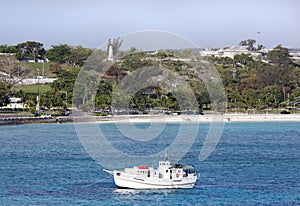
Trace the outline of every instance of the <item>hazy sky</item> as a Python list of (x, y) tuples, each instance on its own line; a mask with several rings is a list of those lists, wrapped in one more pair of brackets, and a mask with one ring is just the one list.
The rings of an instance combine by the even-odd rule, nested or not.
[(300, 0), (294, 0), (169, 0), (137, 0), (121, 1), (111, 0), (107, 1), (93, 0), (0, 0), (1, 16), (0, 27), (0, 44), (15, 44), (29, 40), (41, 41), (47, 47), (61, 43), (66, 43), (72, 45), (80, 45), (93, 48), (99, 47), (110, 38), (137, 31), (146, 30), (152, 30), (172, 32), (185, 37), (195, 42), (200, 47), (222, 47), (237, 44), (242, 40), (250, 38), (258, 38), (260, 43), (271, 49), (278, 44), (288, 47), (300, 47)]

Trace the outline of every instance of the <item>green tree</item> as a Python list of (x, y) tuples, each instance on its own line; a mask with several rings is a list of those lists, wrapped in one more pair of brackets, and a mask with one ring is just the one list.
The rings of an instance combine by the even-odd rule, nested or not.
[(0, 81), (0, 107), (4, 105), (9, 103), (9, 96), (8, 98), (9, 92), (9, 86), (3, 82)]
[(257, 103), (259, 99), (260, 93), (260, 91), (259, 90), (251, 89), (247, 89), (242, 92), (242, 97), (241, 97), (244, 104), (245, 109), (252, 108), (256, 108), (258, 107)]
[(285, 48), (280, 45), (279, 45), (269, 52), (267, 58), (268, 56), (269, 61), (270, 61), (275, 64), (273, 73), (277, 74), (276, 77), (275, 82), (280, 85), (281, 85), (283, 94), (283, 100), (287, 99), (286, 98), (286, 91), (285, 86), (288, 86), (291, 79), (291, 74), (294, 69), (294, 64), (290, 58), (289, 52), (287, 48)]
[(17, 53), (18, 50), (16, 46), (2, 45), (0, 45), (0, 53)]
[(221, 63), (223, 64), (223, 68), (224, 67), (228, 65), (232, 65), (234, 62), (234, 60), (232, 58), (228, 57), (222, 57), (218, 59), (220, 62), (221, 60)]
[(267, 106), (272, 106), (272, 108), (275, 108), (279, 106), (279, 103), (283, 101), (283, 97), (282, 90), (280, 85), (271, 85), (273, 86), (268, 86), (263, 89), (262, 92), (264, 92), (264, 95)]
[(251, 56), (250, 54), (237, 54), (239, 55), (235, 55), (234, 58), (235, 63), (240, 63), (244, 65), (250, 64), (248, 63), (251, 62), (251, 63), (254, 62), (254, 61)]
[(26, 58), (31, 58), (35, 60), (37, 59), (35, 58), (43, 58), (43, 57), (45, 53), (45, 49), (43, 48), (43, 44), (39, 42), (32, 41), (29, 41), (21, 43), (16, 46), (17, 50), (17, 58), (20, 60)]
[(287, 48), (283, 47), (280, 45), (278, 45), (272, 50), (268, 53), (267, 57), (270, 61), (278, 66), (282, 66), (285, 67), (293, 64), (292, 60), (290, 58), (289, 52)]
[(259, 68), (258, 73), (260, 88), (262, 88), (266, 86), (275, 85), (281, 85), (287, 72), (283, 67), (272, 65), (266, 65), (265, 67)]
[(251, 39), (247, 39), (249, 40), (244, 40), (239, 43), (239, 45), (244, 46), (248, 46), (248, 49), (252, 51), (255, 50), (254, 45), (256, 41), (257, 40)]
[(46, 57), (50, 60), (61, 63), (66, 63), (70, 61), (71, 50), (72, 50), (70, 46), (66, 44), (61, 44), (59, 45), (53, 45), (51, 46), (53, 47), (46, 51)]
[(163, 59), (169, 56), (168, 53), (162, 50), (159, 50), (156, 55), (158, 58)]
[(236, 84), (232, 84), (228, 86), (227, 85), (226, 90), (227, 96), (229, 105), (227, 105), (231, 108), (237, 108), (239, 101), (240, 103), (241, 97), (240, 92), (238, 90), (238, 86)]
[(95, 100), (95, 104), (96, 108), (106, 109), (107, 108), (111, 107), (111, 101), (113, 90), (113, 86), (110, 82), (102, 80), (99, 84), (96, 94)]
[(300, 96), (300, 88), (295, 88), (292, 92), (290, 96), (291, 100), (291, 101), (295, 101), (297, 97), (298, 99)]
[(128, 51), (129, 54), (136, 52), (137, 48), (136, 50), (136, 47), (132, 46), (131, 47)]
[[(51, 92), (48, 92), (47, 95), (43, 95), (41, 98), (41, 102), (43, 102), (47, 107), (47, 105), (51, 105), (57, 107), (66, 107), (67, 105), (72, 103), (74, 85), (79, 71), (79, 68), (74, 68), (71, 70), (63, 70), (57, 75), (58, 79), (51, 84)], [(49, 99), (49, 98), (51, 99), (51, 104)]]
[(0, 80), (8, 84), (12, 87), (16, 85), (18, 83), (32, 74), (32, 69), (29, 69), (26, 65), (22, 64), (17, 60), (15, 56), (0, 56)]
[(263, 45), (259, 44), (258, 46), (257, 44), (257, 51), (259, 51), (265, 48)]
[(127, 71), (131, 71), (130, 72), (134, 71), (134, 70), (142, 67), (143, 66), (147, 66), (148, 61), (142, 61), (145, 56), (145, 53), (143, 52), (138, 52), (131, 54), (123, 58), (123, 60), (119, 63), (120, 67), (121, 68)]
[(83, 48), (82, 46), (72, 47), (69, 56), (69, 61), (74, 64), (77, 65), (82, 66), (87, 58), (91, 55), (93, 51), (92, 50), (87, 48)]

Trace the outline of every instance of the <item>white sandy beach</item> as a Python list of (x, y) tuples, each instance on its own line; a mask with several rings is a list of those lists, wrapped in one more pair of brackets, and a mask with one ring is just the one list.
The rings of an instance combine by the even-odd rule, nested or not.
[(227, 121), (238, 122), (255, 122), (274, 121), (300, 121), (300, 114), (226, 114)]
[(97, 118), (96, 123), (113, 123), (111, 122), (119, 123), (135, 123), (158, 122), (170, 122), (168, 123), (179, 122), (193, 123), (204, 122), (220, 121), (229, 122), (275, 122), (273, 121), (282, 122), (286, 122), (290, 121), (291, 122), (300, 121), (300, 114), (287, 114), (289, 115), (283, 114), (225, 114), (221, 115), (121, 115), (102, 117)]

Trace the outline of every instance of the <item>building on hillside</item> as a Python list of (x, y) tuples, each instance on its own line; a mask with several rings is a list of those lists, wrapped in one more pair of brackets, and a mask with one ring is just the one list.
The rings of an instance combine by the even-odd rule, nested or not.
[(213, 49), (207, 49), (200, 51), (200, 55), (203, 56), (207, 56), (224, 57), (228, 57), (233, 59), (235, 55), (248, 54), (249, 54), (255, 57), (263, 56), (267, 54), (268, 50), (253, 51), (249, 50), (248, 46), (243, 46), (237, 45), (229, 48)]
[(46, 59), (40, 58), (33, 59), (31, 58), (25, 58), (20, 61), (22, 62), (33, 63), (37, 62), (41, 63), (45, 62), (49, 62), (49, 59), (45, 58)]
[(17, 54), (15, 53), (0, 53), (0, 56), (15, 56)]
[(300, 60), (300, 50), (298, 49), (290, 49), (289, 52), (289, 56), (290, 54), (291, 58), (296, 60)]
[(193, 59), (191, 58), (181, 58), (173, 57), (169, 57), (165, 59), (173, 61), (191, 62)]
[(49, 78), (42, 76), (37, 76), (37, 78), (27, 78), (20, 81), (19, 80), (19, 84), (29, 85), (34, 84), (43, 84), (52, 83), (56, 80), (58, 79), (56, 78)]
[(28, 109), (29, 107), (28, 105), (23, 102), (21, 98), (17, 97), (10, 97), (9, 99), (10, 103), (2, 107), (0, 107), (2, 109), (9, 109), (13, 110), (18, 109)]
[(209, 50), (207, 49), (203, 51), (200, 51), (200, 55), (203, 56), (207, 56), (224, 57), (228, 57), (233, 59), (235, 55), (242, 54), (250, 54), (251, 52), (248, 48), (247, 46), (233, 46), (229, 48), (222, 48), (218, 50)]

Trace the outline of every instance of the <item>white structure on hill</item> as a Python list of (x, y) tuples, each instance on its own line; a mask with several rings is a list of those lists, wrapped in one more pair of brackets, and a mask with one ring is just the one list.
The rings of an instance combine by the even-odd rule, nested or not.
[(10, 103), (9, 103), (6, 105), (2, 107), (0, 107), (2, 109), (25, 109), (29, 108), (28, 105), (23, 102), (21, 98), (15, 97), (10, 97), (9, 100)]
[(216, 49), (214, 50), (206, 49), (202, 51), (200, 51), (200, 55), (203, 56), (207, 56), (224, 57), (228, 57), (233, 59), (235, 55), (248, 54), (252, 55), (253, 56), (262, 56), (269, 51), (265, 50), (257, 51), (250, 51), (248, 48), (248, 46), (241, 46), (237, 45), (229, 48), (223, 48), (216, 50)]
[(299, 60), (300, 58), (300, 51), (298, 50), (290, 50), (289, 54), (293, 60), (294, 59)]
[(37, 78), (27, 78), (20, 81), (19, 84), (29, 85), (34, 84), (43, 84), (52, 83), (56, 80), (58, 79), (56, 78), (49, 78), (41, 76), (37, 76)]

